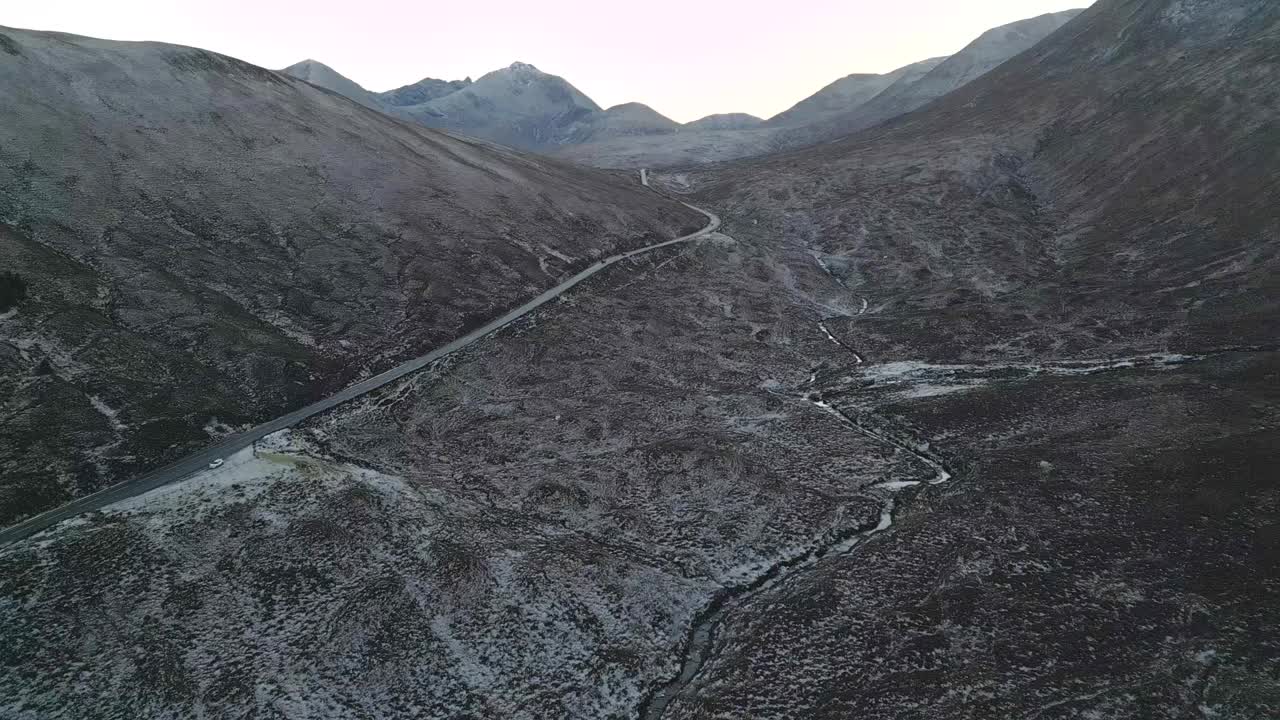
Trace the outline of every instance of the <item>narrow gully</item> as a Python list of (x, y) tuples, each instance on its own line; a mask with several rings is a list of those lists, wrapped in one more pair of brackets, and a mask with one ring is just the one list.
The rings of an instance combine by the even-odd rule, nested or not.
[[(933, 471), (933, 477), (926, 480), (888, 481), (869, 486), (868, 490), (878, 490), (886, 495), (877, 525), (828, 534), (826, 539), (802, 554), (776, 563), (750, 582), (722, 589), (695, 618), (684, 650), (679, 672), (674, 678), (652, 691), (639, 706), (638, 716), (642, 720), (661, 720), (673, 702), (690, 696), (698, 687), (699, 678), (711, 658), (718, 632), (732, 612), (757, 596), (791, 581), (802, 571), (814, 567), (823, 559), (848, 555), (874, 536), (891, 528), (897, 508), (896, 493), (904, 489), (926, 485), (941, 485), (956, 477), (945, 462), (932, 453), (928, 442), (906, 440), (871, 426), (828, 402), (828, 397), (842, 393), (838, 390), (831, 394), (812, 392), (799, 397), (835, 417), (849, 429), (914, 456)], [(1193, 355), (1155, 354), (1092, 363), (1079, 361), (1035, 366), (1035, 371), (1059, 374), (1088, 374), (1158, 365), (1172, 366), (1228, 353), (1275, 352), (1279, 348), (1267, 346), (1250, 346), (1219, 349)], [(864, 363), (862, 356), (838, 340), (827, 329), (824, 321), (818, 326), (830, 340), (854, 355), (859, 365)], [(816, 384), (815, 371), (810, 377), (808, 385)], [(868, 301), (864, 299), (861, 314), (865, 312)]]
[(857, 364), (864, 364), (864, 358), (857, 352), (834, 336), (827, 327), (825, 320), (818, 323), (818, 327), (830, 341), (853, 355)]
[(895, 498), (898, 491), (923, 484), (939, 485), (955, 477), (942, 460), (930, 454), (925, 443), (908, 444), (869, 427), (824, 400), (820, 394), (802, 396), (805, 401), (838, 418), (846, 426), (877, 441), (911, 454), (934, 471), (933, 477), (926, 480), (890, 481), (869, 486), (868, 490), (878, 490), (886, 494), (878, 522), (872, 527), (861, 527), (829, 532), (825, 538), (804, 553), (774, 564), (750, 582), (723, 589), (715, 595), (709, 605), (694, 618), (677, 676), (651, 692), (640, 705), (638, 715), (641, 720), (660, 720), (674, 700), (688, 696), (710, 658), (717, 632), (732, 611), (757, 596), (791, 581), (799, 572), (813, 567), (825, 558), (846, 556), (874, 536), (892, 527), (897, 504)]

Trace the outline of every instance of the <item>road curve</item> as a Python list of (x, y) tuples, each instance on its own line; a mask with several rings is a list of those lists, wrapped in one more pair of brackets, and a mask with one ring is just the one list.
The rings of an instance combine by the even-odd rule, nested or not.
[[(443, 346), (382, 373), (352, 385), (326, 398), (244, 432), (230, 437), (168, 465), (77, 499), (63, 506), (47, 511), (0, 531), (0, 547), (27, 538), (60, 522), (180, 480), (206, 467), (212, 461), (247, 447), (259, 439), (371, 392), (464, 348), (557, 298), (578, 284), (615, 263), (662, 248), (700, 238), (718, 229), (722, 222), (715, 214), (686, 203), (681, 203), (709, 218), (707, 226), (692, 234), (608, 257), (597, 262), (524, 304), (481, 327)], [(647, 173), (642, 171), (641, 182), (649, 188)]]

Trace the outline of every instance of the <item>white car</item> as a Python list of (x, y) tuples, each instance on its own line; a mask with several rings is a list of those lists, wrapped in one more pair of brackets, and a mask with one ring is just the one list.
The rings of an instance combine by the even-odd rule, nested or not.
[(224, 464), (225, 460), (222, 458), (218, 458), (211, 462), (208, 466), (209, 469), (214, 469), (218, 468)]

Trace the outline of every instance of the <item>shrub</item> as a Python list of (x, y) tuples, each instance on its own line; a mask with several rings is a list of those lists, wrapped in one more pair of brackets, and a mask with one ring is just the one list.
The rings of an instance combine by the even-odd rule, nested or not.
[(0, 273), (0, 312), (4, 312), (15, 306), (25, 298), (27, 286), (25, 281), (16, 273), (6, 271)]

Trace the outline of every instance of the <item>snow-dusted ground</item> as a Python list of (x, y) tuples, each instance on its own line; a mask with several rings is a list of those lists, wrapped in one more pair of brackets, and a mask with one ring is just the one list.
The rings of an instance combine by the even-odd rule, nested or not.
[[(328, 718), (356, 712), (365, 717), (404, 717), (416, 709), (428, 718), (486, 705), (503, 717), (602, 717), (638, 701), (637, 677), (648, 672), (627, 659), (665, 654), (679, 618), (693, 612), (707, 586), (603, 552), (553, 524), (498, 516), (413, 480), (329, 458), (303, 434), (284, 431), (226, 458), (225, 465), (106, 508), (0, 552), (6, 582), (0, 610), (13, 637), (40, 637), (50, 653), (70, 653), (71, 662), (47, 669), (40, 678), (5, 681), (0, 715), (88, 717), (106, 682), (143, 682), (169, 701), (115, 700), (146, 717), (217, 717), (227, 705), (218, 688), (244, 688), (241, 707), (274, 708), (294, 718)], [(40, 585), (45, 575), (77, 556), (95, 568), (54, 588)], [(80, 618), (75, 641), (39, 629), (65, 626), (64, 611)], [(175, 701), (192, 682), (209, 689), (202, 699)], [(613, 647), (620, 655), (601, 666), (601, 647)], [(104, 663), (83, 681), (76, 680), (88, 662)]]
[[(910, 443), (863, 425), (833, 405), (819, 399), (808, 398), (813, 406), (834, 417), (843, 425), (888, 446), (912, 455), (934, 474), (923, 480), (894, 480), (877, 483), (867, 489), (880, 507), (871, 525), (863, 518), (863, 524), (845, 528), (833, 527), (812, 544), (772, 563), (759, 563), (738, 567), (729, 584), (697, 618), (683, 653), (679, 674), (672, 680), (648, 695), (640, 710), (641, 720), (661, 720), (671, 703), (696, 697), (701, 670), (710, 657), (720, 627), (735, 609), (807, 572), (824, 560), (849, 554), (872, 538), (893, 526), (897, 492), (924, 484), (939, 485), (952, 479), (952, 473), (928, 451), (927, 442)], [(846, 508), (841, 507), (836, 514), (842, 516)]]
[[(855, 372), (832, 381), (834, 386), (892, 389), (895, 396), (903, 399), (932, 397), (963, 392), (983, 387), (995, 381), (1043, 376), (1054, 377), (1082, 376), (1136, 369), (1168, 369), (1203, 359), (1197, 356), (1169, 353), (1154, 353), (1139, 356), (1101, 360), (1085, 360), (1001, 363), (939, 364), (917, 361), (899, 361), (864, 364), (859, 356)], [(828, 338), (844, 346), (828, 332)]]

